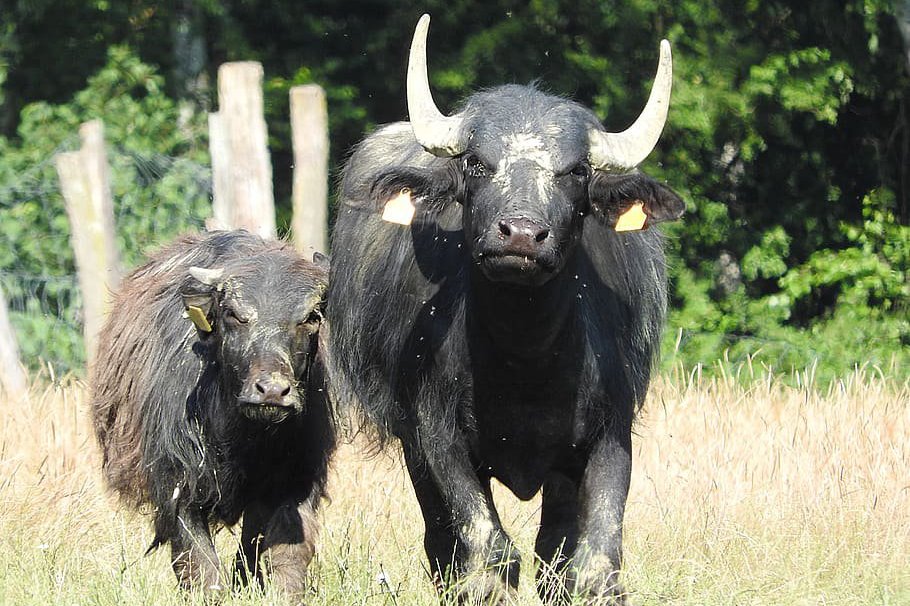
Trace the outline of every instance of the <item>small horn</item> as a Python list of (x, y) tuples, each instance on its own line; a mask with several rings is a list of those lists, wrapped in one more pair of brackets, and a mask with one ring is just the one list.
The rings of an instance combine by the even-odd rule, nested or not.
[(672, 85), (672, 61), (670, 45), (666, 39), (660, 42), (660, 57), (657, 71), (647, 103), (641, 114), (631, 126), (619, 133), (609, 133), (592, 129), (589, 133), (589, 159), (593, 167), (604, 170), (631, 170), (643, 161), (656, 146), (666, 121)]
[(456, 156), (465, 150), (465, 143), (460, 135), (463, 116), (459, 114), (448, 117), (441, 113), (433, 100), (427, 73), (426, 46), (430, 15), (424, 14), (420, 19), (416, 27), (411, 46), (407, 74), (407, 99), (411, 125), (416, 139), (429, 153), (442, 157)]
[(193, 266), (188, 269), (190, 275), (198, 281), (208, 286), (217, 286), (224, 274), (224, 268), (211, 269), (197, 266)]

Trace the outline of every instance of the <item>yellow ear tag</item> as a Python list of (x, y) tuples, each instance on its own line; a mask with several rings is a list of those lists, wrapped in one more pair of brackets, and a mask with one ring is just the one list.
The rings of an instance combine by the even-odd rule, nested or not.
[(415, 213), (415, 207), (411, 199), (411, 194), (409, 189), (403, 188), (396, 196), (392, 198), (385, 204), (382, 217), (385, 221), (402, 225), (410, 225)]
[(212, 327), (205, 314), (200, 307), (194, 306), (187, 306), (186, 310), (186, 314), (192, 321), (196, 327), (204, 332), (212, 332)]
[(643, 202), (638, 202), (634, 204), (619, 217), (614, 228), (616, 232), (632, 231), (641, 230), (646, 223), (647, 217), (643, 210)]

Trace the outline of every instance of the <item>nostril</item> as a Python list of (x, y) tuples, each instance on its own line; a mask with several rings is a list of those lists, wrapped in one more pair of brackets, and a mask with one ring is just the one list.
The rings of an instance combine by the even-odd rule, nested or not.
[(501, 234), (505, 236), (510, 236), (512, 232), (511, 228), (507, 222), (503, 220), (499, 222), (498, 226)]
[(257, 382), (255, 385), (256, 390), (260, 393), (264, 394), (266, 390), (261, 383)]
[(535, 237), (535, 241), (539, 243), (544, 242), (542, 241), (546, 240), (549, 235), (549, 230), (545, 229), (539, 232)]
[(286, 396), (290, 393), (291, 389), (290, 385), (286, 387), (286, 388), (282, 390), (280, 394), (282, 397)]

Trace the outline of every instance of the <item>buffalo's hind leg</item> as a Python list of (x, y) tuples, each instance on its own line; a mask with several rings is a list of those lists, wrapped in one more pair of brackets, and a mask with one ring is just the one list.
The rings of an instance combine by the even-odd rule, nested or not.
[(200, 509), (180, 507), (177, 512), (175, 528), (170, 539), (172, 566), (182, 589), (198, 589), (208, 594), (219, 593), (224, 589), (220, 567), (208, 524), (207, 516)]
[(312, 496), (301, 503), (291, 500), (274, 505), (269, 505), (259, 502), (252, 504), (245, 509), (241, 539), (237, 560), (237, 574), (246, 583), (249, 574), (261, 582), (264, 576), (268, 576), (273, 584), (293, 599), (302, 599), (307, 589), (307, 570), (315, 552), (315, 544), (318, 532), (318, 523), (315, 504), (319, 498)]

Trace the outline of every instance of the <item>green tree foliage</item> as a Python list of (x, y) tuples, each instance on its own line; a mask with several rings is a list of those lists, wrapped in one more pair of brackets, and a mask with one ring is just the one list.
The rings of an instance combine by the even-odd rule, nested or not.
[[(688, 203), (687, 217), (667, 229), (673, 308), (665, 361), (709, 364), (720, 357), (785, 370), (817, 363), (823, 378), (858, 364), (896, 365), (906, 377), (910, 353), (906, 276), (910, 186), (910, 65), (899, 25), (908, 23), (889, 0), (760, 1), (551, 0), (475, 2), (431, 0), (422, 3), (375, 0), (365, 5), (287, 0), (207, 0), (64, 3), (71, 13), (56, 10), (60, 3), (20, 2), (0, 27), (0, 57), (6, 57), (10, 77), (0, 83), (0, 115), (14, 114), (19, 133), (6, 129), (19, 155), (34, 149), (29, 165), (41, 165), (63, 137), (39, 134), (39, 123), (71, 133), (77, 117), (98, 113), (78, 98), (64, 104), (103, 63), (102, 49), (127, 41), (147, 63), (159, 66), (156, 91), (132, 98), (143, 107), (149, 140), (127, 133), (123, 143), (181, 159), (204, 144), (177, 127), (181, 106), (200, 113), (213, 105), (211, 86), (219, 63), (229, 60), (261, 60), (266, 72), (266, 106), (280, 211), (287, 214), (291, 175), (286, 93), (293, 83), (318, 82), (329, 96), (333, 163), (338, 167), (354, 142), (377, 124), (407, 118), (403, 83), (408, 42), (420, 12), (432, 14), (429, 56), (432, 86), (440, 107), (452, 110), (472, 90), (502, 83), (539, 81), (542, 88), (572, 97), (593, 108), (611, 131), (625, 128), (645, 103), (657, 57), (657, 41), (664, 36), (673, 43), (675, 75), (670, 120), (657, 150), (642, 168), (678, 189)], [(103, 95), (124, 95), (110, 82), (103, 91), (96, 75), (93, 99), (108, 107)], [(40, 78), (45, 55), (59, 59), (46, 71), (61, 78)], [(26, 106), (39, 99), (51, 100), (54, 106)], [(81, 57), (65, 49), (86, 48)], [(13, 163), (3, 157), (0, 172)]]
[[(756, 355), (763, 364), (785, 370), (818, 359), (823, 377), (838, 369), (866, 363), (907, 368), (910, 333), (906, 272), (907, 210), (910, 139), (907, 120), (908, 65), (889, 4), (872, 2), (812, 3), (755, 2), (720, 12), (714, 27), (725, 28), (724, 23), (744, 23), (726, 49), (708, 46), (697, 58), (700, 94), (716, 95), (719, 82), (728, 107), (699, 129), (700, 107), (674, 107), (675, 115), (692, 113), (691, 123), (702, 135), (711, 133), (698, 166), (711, 168), (689, 192), (696, 212), (684, 225), (671, 228), (681, 264), (674, 266), (676, 302), (672, 323), (687, 330), (681, 342), (682, 359), (707, 361), (724, 351), (734, 360)], [(724, 255), (741, 260), (741, 284), (724, 283)], [(737, 64), (730, 79), (717, 77), (714, 57), (725, 53)], [(667, 161), (665, 176), (673, 183), (683, 175), (670, 176), (678, 167)]]

